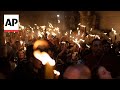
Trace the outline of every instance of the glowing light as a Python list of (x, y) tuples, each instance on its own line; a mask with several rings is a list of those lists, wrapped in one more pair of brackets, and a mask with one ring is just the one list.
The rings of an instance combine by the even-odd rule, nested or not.
[(40, 44), (40, 46), (44, 46), (47, 47), (48, 46), (48, 42), (44, 40), (38, 40), (34, 43), (33, 48), (36, 49)]
[(92, 28), (89, 30), (92, 31)]
[(95, 35), (95, 39), (96, 38), (100, 39), (100, 36), (99, 35)]
[(32, 32), (33, 33), (34, 33), (33, 29)]
[(109, 38), (110, 40), (112, 39), (110, 38)]
[(84, 32), (81, 36), (82, 38), (84, 36)]
[(120, 51), (119, 52), (120, 54)]
[(53, 70), (54, 74), (58, 75), (59, 77), (60, 73), (60, 72), (56, 70)]
[(39, 26), (44, 30), (45, 30), (46, 26)]
[(39, 29), (39, 26), (37, 26), (37, 29)]
[(95, 35), (89, 34), (91, 37), (95, 37)]
[(50, 23), (48, 23), (50, 28), (53, 28), (52, 24)]
[(70, 32), (70, 36), (72, 32), (72, 31), (71, 29)]
[(42, 36), (39, 30), (38, 33), (38, 37), (41, 37), (42, 39)]
[(107, 35), (107, 33), (103, 33), (106, 35)]
[(80, 35), (80, 29), (78, 32), (78, 35)]
[(86, 47), (90, 48), (90, 46), (86, 44)]
[(78, 40), (79, 39), (76, 39), (72, 41), (77, 44), (79, 48), (81, 47)]
[(66, 32), (65, 35), (68, 35), (68, 32)]
[(81, 23), (77, 24), (80, 25), (81, 25)]
[(51, 57), (50, 59), (47, 60), (49, 60), (49, 64), (52, 66), (56, 65), (55, 64), (55, 59), (54, 61)]
[(80, 40), (80, 41), (85, 42), (85, 40), (81, 39)]
[(60, 23), (60, 20), (58, 20), (58, 23)]
[(60, 15), (57, 15), (58, 18)]
[(56, 33), (52, 32), (52, 35), (55, 36), (56, 36)]
[(23, 45), (23, 41), (20, 41), (21, 47)]
[(55, 64), (55, 60), (54, 60), (45, 52), (40, 52), (39, 50), (35, 50), (37, 51), (34, 51), (33, 55), (39, 60), (41, 61), (43, 65), (47, 64), (48, 63), (52, 66), (56, 65)]
[(117, 33), (115, 32), (117, 31), (112, 28), (113, 33), (116, 35)]
[(80, 26), (85, 28), (87, 26), (83, 25), (80, 25)]
[(5, 38), (5, 45), (7, 43)]
[(54, 29), (57, 31), (59, 31), (59, 28), (57, 27)]
[(60, 43), (65, 44), (66, 42), (61, 41), (63, 42)]
[(111, 44), (111, 49), (113, 45), (114, 44)]
[(26, 51), (26, 47), (24, 47), (25, 52)]

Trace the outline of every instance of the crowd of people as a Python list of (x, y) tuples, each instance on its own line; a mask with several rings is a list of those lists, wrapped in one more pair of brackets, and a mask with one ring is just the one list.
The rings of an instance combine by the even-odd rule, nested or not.
[[(106, 40), (103, 40), (96, 38), (92, 41), (89, 48), (87, 47), (85, 42), (81, 43), (80, 46), (80, 47), (75, 43), (73, 41), (65, 40), (67, 39), (62, 39), (62, 40), (56, 37), (49, 39), (43, 38), (48, 42), (49, 46), (48, 47), (43, 49), (43, 51), (47, 52), (50, 56), (50, 57), (54, 59), (56, 63), (55, 65), (56, 71), (57, 69), (60, 73), (60, 75), (58, 79), (119, 79), (120, 77), (120, 55), (119, 57), (120, 51), (120, 43), (118, 42), (111, 45), (111, 43)], [(30, 41), (31, 43), (25, 45), (26, 49), (25, 51), (24, 47), (21, 47), (20, 41), (15, 41), (13, 42), (7, 42), (5, 45), (6, 51), (6, 55), (7, 56), (1, 57), (0, 64), (0, 79), (45, 79), (45, 65), (43, 65), (41, 61), (35, 58), (35, 57), (33, 54), (33, 45), (35, 41)]]

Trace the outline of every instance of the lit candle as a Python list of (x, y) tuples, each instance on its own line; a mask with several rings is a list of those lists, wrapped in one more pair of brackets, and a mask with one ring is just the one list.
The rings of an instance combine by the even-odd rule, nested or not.
[(72, 31), (71, 29), (70, 32), (70, 36), (72, 32)]
[(7, 43), (5, 38), (5, 45)]
[(23, 41), (20, 41), (21, 47), (23, 45)]
[(45, 66), (45, 79), (54, 79), (54, 75), (53, 68), (55, 67), (51, 66), (48, 62)]
[(35, 50), (34, 53), (33, 53), (36, 58), (41, 61), (44, 66), (45, 64), (45, 79), (54, 79), (54, 75), (53, 71), (55, 63), (55, 59), (54, 61), (46, 52), (40, 52), (39, 50)]
[(54, 79), (58, 79), (60, 74), (60, 72), (56, 70), (53, 70), (54, 74)]

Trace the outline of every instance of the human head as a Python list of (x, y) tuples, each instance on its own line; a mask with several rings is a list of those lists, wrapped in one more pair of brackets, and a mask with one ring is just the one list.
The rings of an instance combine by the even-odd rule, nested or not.
[(96, 56), (100, 56), (102, 53), (102, 44), (100, 39), (94, 39), (92, 42), (91, 48), (94, 55), (95, 54)]
[(18, 57), (21, 61), (22, 60), (25, 58), (25, 51), (23, 50), (19, 50), (18, 53)]
[(110, 44), (107, 40), (103, 40), (102, 42), (103, 48), (104, 53), (110, 53), (110, 48), (111, 50)]
[(86, 66), (82, 64), (78, 64), (76, 65), (72, 65), (67, 68), (64, 73), (63, 76), (64, 79), (90, 79), (91, 77), (91, 73), (90, 69)]
[(104, 67), (102, 66), (101, 65), (98, 69), (98, 75), (99, 79), (112, 79), (111, 73)]
[(10, 46), (10, 42), (7, 42), (6, 45), (9, 46)]

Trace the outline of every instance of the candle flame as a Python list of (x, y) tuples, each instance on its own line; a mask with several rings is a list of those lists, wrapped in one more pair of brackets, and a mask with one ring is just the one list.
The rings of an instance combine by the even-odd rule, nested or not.
[(45, 27), (47, 26), (40, 26), (44, 31), (45, 29)]
[(26, 51), (26, 47), (24, 47), (25, 52)]
[(21, 47), (23, 45), (23, 41), (20, 41)]
[(60, 20), (58, 20), (58, 23), (60, 23)]
[(72, 32), (72, 31), (71, 29), (70, 32), (70, 36)]
[(33, 48), (35, 49), (39, 46), (46, 46), (47, 47), (48, 46), (48, 42), (44, 40), (38, 40), (34, 43)]
[(5, 38), (5, 45), (7, 43)]
[(53, 70), (54, 74), (58, 75), (59, 77), (60, 73), (60, 72), (56, 70)]
[(66, 31), (65, 35), (67, 36), (68, 34)]
[(117, 31), (112, 28), (113, 33), (116, 35), (117, 33), (115, 32)]
[(58, 18), (60, 15), (57, 15)]
[(33, 53), (33, 54), (37, 59), (41, 61), (44, 66), (47, 62), (48, 63), (52, 66), (56, 65), (55, 64), (55, 60), (52, 59), (48, 54), (49, 53), (43, 52), (38, 51), (40, 50), (35, 50)]
[(92, 28), (89, 30), (92, 31)]

